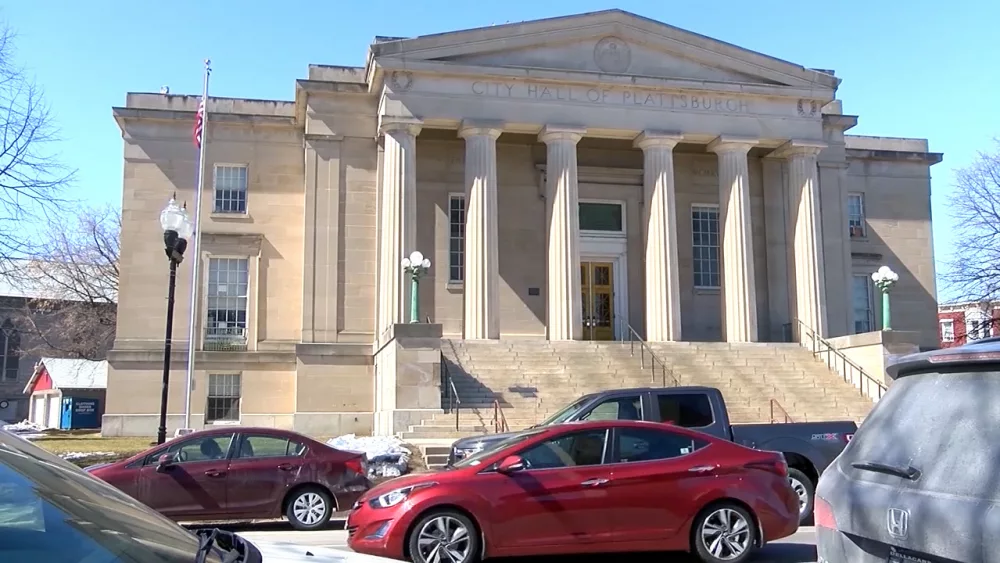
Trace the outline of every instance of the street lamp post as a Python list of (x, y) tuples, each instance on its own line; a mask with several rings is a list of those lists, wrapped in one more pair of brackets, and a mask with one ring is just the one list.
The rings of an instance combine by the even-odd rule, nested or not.
[(159, 422), (157, 434), (157, 444), (164, 444), (166, 437), (166, 424), (173, 323), (173, 313), (175, 301), (176, 272), (178, 264), (182, 262), (188, 241), (193, 233), (193, 226), (186, 212), (186, 205), (179, 208), (173, 196), (160, 215), (160, 224), (164, 232), (163, 236), (165, 251), (169, 261), (169, 275), (164, 353)]
[(899, 279), (899, 276), (887, 266), (883, 266), (873, 273), (871, 277), (882, 296), (882, 330), (886, 331), (891, 330), (891, 323), (889, 294), (890, 290)]
[(419, 281), (422, 276), (427, 273), (431, 265), (431, 261), (423, 256), (420, 251), (414, 251), (408, 258), (404, 258), (401, 263), (405, 273), (410, 277), (411, 285), (410, 323), (415, 323), (419, 322), (419, 302), (418, 297)]

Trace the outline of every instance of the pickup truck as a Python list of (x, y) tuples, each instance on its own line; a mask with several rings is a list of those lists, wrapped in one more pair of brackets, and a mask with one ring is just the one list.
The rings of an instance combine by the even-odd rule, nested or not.
[[(727, 407), (721, 391), (715, 387), (692, 387), (637, 388), (606, 391), (585, 395), (534, 427), (588, 420), (616, 419), (656, 421), (693, 429), (749, 447), (783, 453), (789, 468), (789, 482), (799, 497), (801, 522), (811, 518), (816, 484), (820, 475), (844, 449), (858, 428), (854, 421), (759, 424), (730, 424)], [(448, 465), (470, 454), (489, 448), (517, 432), (477, 435), (460, 439), (452, 444)]]

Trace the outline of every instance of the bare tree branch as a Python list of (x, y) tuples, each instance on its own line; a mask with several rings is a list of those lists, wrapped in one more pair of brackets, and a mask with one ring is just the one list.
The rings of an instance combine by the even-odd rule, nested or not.
[(957, 171), (956, 189), (950, 204), (950, 212), (956, 223), (955, 232), (956, 236), (954, 257), (948, 264), (942, 279), (964, 300), (990, 300), (1000, 298), (1000, 138), (997, 138), (993, 152), (981, 151), (974, 162), (967, 167)]

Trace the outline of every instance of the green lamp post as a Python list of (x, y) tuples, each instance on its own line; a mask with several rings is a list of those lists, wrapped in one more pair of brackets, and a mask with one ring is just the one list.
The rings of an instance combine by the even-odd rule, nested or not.
[(423, 256), (420, 251), (414, 251), (408, 258), (404, 258), (401, 263), (406, 274), (410, 277), (411, 285), (410, 323), (415, 323), (419, 322), (419, 301), (418, 297), (419, 281), (422, 276), (427, 273), (431, 265), (431, 261)]
[(890, 302), (889, 295), (890, 290), (895, 284), (899, 280), (899, 276), (887, 266), (882, 266), (875, 272), (871, 276), (876, 286), (882, 294), (882, 330), (886, 331), (891, 330)]

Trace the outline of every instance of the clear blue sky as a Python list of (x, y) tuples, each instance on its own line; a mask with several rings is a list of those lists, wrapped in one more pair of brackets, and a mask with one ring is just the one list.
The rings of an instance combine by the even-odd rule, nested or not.
[(1000, 79), (996, 25), (1000, 20), (1000, 3), (995, 0), (841, 0), (826, 3), (729, 0), (660, 2), (575, 0), (436, 1), (344, 0), (172, 0), (166, 3), (113, 0), (15, 0), (0, 8), (0, 15), (17, 33), (18, 55), (44, 89), (64, 137), (61, 150), (68, 164), (80, 169), (76, 189), (93, 202), (121, 202), (121, 136), (111, 116), (111, 106), (123, 105), (127, 91), (157, 92), (161, 85), (169, 85), (172, 93), (200, 93), (203, 58), (213, 59), (212, 95), (291, 100), (295, 79), (304, 77), (309, 63), (363, 65), (367, 45), (375, 35), (410, 36), (613, 8), (619, 8), (808, 67), (834, 69), (843, 80), (839, 93), (847, 113), (861, 116), (855, 134), (929, 138), (931, 151), (946, 153), (944, 162), (932, 168), (936, 255), (939, 265), (948, 258), (952, 230), (946, 207), (955, 169), (966, 165), (1000, 133)]

